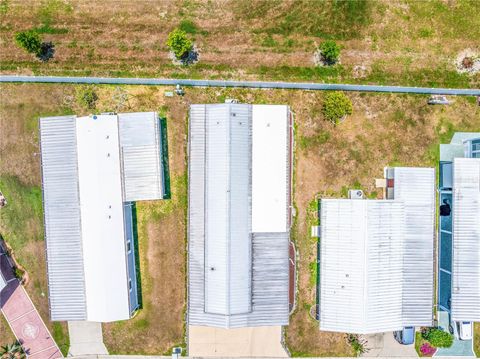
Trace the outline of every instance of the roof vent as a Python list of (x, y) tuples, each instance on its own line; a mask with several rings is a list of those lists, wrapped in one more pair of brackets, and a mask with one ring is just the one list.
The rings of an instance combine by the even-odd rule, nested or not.
[(364, 192), (362, 190), (356, 189), (350, 189), (348, 193), (348, 198), (351, 199), (364, 199)]

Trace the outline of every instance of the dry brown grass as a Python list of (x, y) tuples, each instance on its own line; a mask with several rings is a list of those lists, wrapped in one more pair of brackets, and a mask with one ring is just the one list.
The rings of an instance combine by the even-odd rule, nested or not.
[[(186, 160), (185, 156), (188, 107), (191, 103), (208, 103), (223, 102), (226, 97), (233, 97), (247, 103), (285, 103), (290, 105), (295, 113), (296, 132), (295, 205), (297, 209), (296, 223), (291, 233), (299, 252), (298, 267), (299, 276), (297, 306), (286, 332), (287, 343), (292, 353), (299, 355), (351, 355), (350, 350), (342, 334), (320, 332), (316, 321), (309, 317), (310, 307), (315, 304), (315, 285), (311, 283), (310, 263), (316, 259), (316, 242), (309, 237), (309, 227), (315, 214), (310, 205), (318, 192), (330, 196), (341, 194), (343, 187), (358, 185), (372, 196), (374, 178), (382, 175), (382, 168), (389, 164), (414, 165), (435, 165), (437, 144), (447, 140), (454, 130), (479, 130), (480, 108), (466, 98), (456, 98), (453, 105), (433, 107), (426, 105), (426, 96), (348, 93), (354, 104), (354, 113), (346, 121), (335, 127), (321, 118), (322, 92), (315, 92), (230, 89), (188, 89), (184, 97), (166, 98), (162, 87), (125, 87), (121, 90), (128, 93), (128, 100), (116, 109), (123, 111), (157, 110), (167, 115), (168, 123), (169, 161), (172, 180), (172, 200), (138, 203), (138, 224), (144, 309), (132, 320), (103, 326), (105, 340), (112, 353), (163, 354), (173, 346), (184, 343), (185, 278)], [(0, 173), (13, 175), (21, 181), (33, 185), (39, 186), (39, 159), (32, 154), (37, 151), (36, 117), (40, 115), (71, 112), (81, 114), (88, 113), (72, 98), (76, 87), (65, 85), (3, 85), (1, 89), (2, 106), (0, 110), (1, 132), (7, 134), (7, 140), (1, 143), (1, 152)], [(44, 260), (37, 260), (43, 253), (43, 242), (39, 239), (29, 238), (20, 258), (32, 277), (32, 284), (28, 289), (44, 318), (48, 318), (46, 298), (41, 296), (41, 292), (46, 292)], [(113, 97), (121, 91), (112, 86), (100, 86), (95, 89), (99, 95), (98, 111), (113, 110)], [(329, 134), (327, 139), (317, 140), (324, 132)], [(24, 145), (14, 145), (17, 139)], [(0, 325), (0, 338), (4, 334)]]
[[(453, 71), (452, 61), (457, 53), (466, 48), (479, 48), (476, 40), (480, 35), (480, 20), (472, 14), (480, 12), (479, 3), (465, 1), (451, 2), (434, 1), (424, 2), (370, 1), (363, 11), (358, 11), (359, 16), (345, 19), (332, 25), (332, 15), (342, 13), (331, 9), (330, 2), (302, 1), (259, 1), (255, 2), (222, 0), (210, 1), (99, 1), (95, 2), (80, 0), (69, 1), (70, 7), (59, 6), (57, 0), (46, 0), (33, 2), (11, 1), (7, 13), (1, 17), (0, 65), (4, 71), (16, 73), (79, 73), (162, 76), (173, 75), (253, 79), (258, 78), (261, 66), (268, 69), (261, 72), (264, 77), (280, 77), (269, 72), (268, 68), (285, 66), (313, 68), (312, 55), (318, 45), (328, 37), (336, 37), (343, 48), (341, 62), (345, 70), (341, 79), (350, 80), (356, 77), (354, 67), (362, 66), (366, 75), (377, 71), (387, 76), (374, 76), (371, 80), (377, 82), (390, 77), (398, 82), (415, 72), (437, 70), (435, 77), (441, 77), (444, 71)], [(53, 29), (69, 31), (65, 33), (43, 34), (44, 38), (57, 44), (55, 59), (47, 64), (41, 64), (31, 55), (19, 49), (13, 40), (15, 32), (43, 26), (39, 13), (48, 3), (58, 4), (50, 10)], [(183, 20), (193, 20), (199, 30), (193, 36), (201, 54), (200, 65), (187, 69), (176, 68), (171, 65), (165, 43), (168, 33)], [(424, 83), (432, 80), (429, 72), (423, 77), (419, 73), (410, 82)], [(299, 77), (295, 73), (285, 73), (285, 79)], [(480, 80), (471, 78), (472, 86)]]

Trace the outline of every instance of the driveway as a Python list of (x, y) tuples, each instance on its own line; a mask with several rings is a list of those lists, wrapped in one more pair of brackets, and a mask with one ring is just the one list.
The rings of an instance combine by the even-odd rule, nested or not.
[(196, 326), (189, 326), (188, 341), (189, 357), (205, 357), (209, 356), (216, 357), (288, 357), (281, 343), (281, 339), (282, 335), (281, 326), (263, 327), (254, 327), (234, 329), (225, 329)]
[(365, 357), (418, 357), (414, 345), (403, 345), (398, 343), (395, 339), (392, 332), (387, 332), (389, 333), (385, 333), (370, 335), (365, 335), (364, 337), (368, 342), (367, 346), (370, 350), (362, 356)]
[(0, 269), (7, 285), (0, 293), (0, 308), (6, 319), (16, 338), (21, 342), (27, 353), (28, 358), (39, 359), (51, 359), (63, 357), (59, 349), (25, 290), (19, 282), (13, 275), (12, 265), (7, 257), (4, 253), (0, 253)]
[(103, 340), (102, 327), (101, 323), (84, 321), (69, 321), (68, 324), (69, 335), (70, 341), (69, 356), (101, 355), (108, 355), (108, 351), (104, 344)]

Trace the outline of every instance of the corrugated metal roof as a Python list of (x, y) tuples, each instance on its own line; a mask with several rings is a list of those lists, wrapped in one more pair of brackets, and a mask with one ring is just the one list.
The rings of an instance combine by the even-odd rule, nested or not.
[(189, 170), (189, 298), (188, 321), (190, 325), (204, 325), (231, 328), (237, 327), (267, 325), (283, 325), (288, 323), (288, 233), (251, 234), (251, 127), (251, 105), (222, 104), (218, 105), (191, 105), (190, 112)]
[(160, 124), (157, 113), (153, 112), (146, 112), (142, 113), (124, 113), (118, 114), (120, 142), (123, 166), (125, 201), (151, 200), (163, 198), (164, 191), (163, 182), (163, 173), (161, 157), (161, 147)]
[(403, 200), (405, 207), (406, 224), (405, 233), (405, 241), (403, 263), (404, 267), (403, 278), (403, 316), (404, 326), (431, 326), (433, 322), (434, 264), (435, 216), (435, 170), (431, 168), (418, 168), (396, 167), (394, 171), (394, 200)]
[(251, 227), (251, 182), (250, 178), (251, 136), (251, 120), (248, 106), (230, 105), (207, 106), (205, 121), (206, 131), (205, 162), (206, 171), (205, 202), (205, 260), (205, 312), (227, 315), (245, 313), (251, 311), (251, 241), (250, 237)]
[[(108, 114), (86, 117), (65, 116), (40, 119), (40, 136), (42, 160), (42, 180), (43, 184), (45, 232), (51, 320), (79, 320), (110, 321), (128, 318), (130, 314), (128, 303), (128, 282), (126, 272), (126, 262), (123, 208), (123, 202), (148, 199), (159, 199), (163, 197), (163, 173), (161, 161), (161, 148), (160, 123), (156, 112), (124, 114)], [(116, 277), (110, 277), (103, 267), (115, 268)], [(102, 261), (95, 257), (109, 251), (110, 256)], [(110, 302), (115, 297), (117, 302)]]
[(455, 158), (453, 165), (453, 256), (452, 279), (452, 319), (456, 321), (480, 321), (480, 159), (474, 158)]
[(397, 330), (402, 327), (402, 266), (405, 220), (404, 204), (396, 201), (383, 201), (324, 199), (321, 204), (320, 301), (320, 330), (365, 334)]
[(66, 116), (62, 117), (40, 118), (40, 135), (42, 162), (42, 175), (45, 233), (50, 308), (52, 320), (85, 320), (87, 316), (82, 249), (80, 211), (76, 138), (76, 120), (74, 116)]

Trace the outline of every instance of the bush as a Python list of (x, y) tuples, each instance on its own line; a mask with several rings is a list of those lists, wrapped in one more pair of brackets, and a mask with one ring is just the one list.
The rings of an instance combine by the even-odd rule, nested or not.
[(193, 21), (185, 19), (186, 20), (182, 20), (179, 25), (179, 29), (185, 32), (186, 33), (192, 34), (196, 34), (198, 31), (198, 29), (196, 25)]
[(53, 58), (55, 51), (55, 45), (51, 42), (43, 42), (40, 47), (40, 48), (36, 54), (37, 58), (44, 62), (48, 62), (51, 58)]
[(182, 59), (188, 56), (189, 52), (192, 50), (193, 44), (191, 40), (187, 36), (185, 31), (178, 29), (176, 29), (169, 33), (166, 44), (173, 53), (178, 60)]
[(353, 334), (347, 334), (346, 337), (348, 344), (350, 345), (354, 352), (356, 356), (360, 356), (360, 355), (365, 353), (369, 351), (368, 350), (366, 346), (367, 342), (363, 339), (360, 339), (359, 335)]
[(427, 328), (422, 331), (422, 338), (429, 342), (433, 346), (437, 348), (448, 348), (452, 346), (453, 342), (453, 335), (438, 328)]
[(20, 32), (15, 35), (15, 39), (18, 45), (27, 51), (27, 52), (37, 54), (40, 50), (42, 45), (40, 37), (37, 32), (32, 30), (27, 30), (29, 31)]
[(432, 347), (429, 343), (425, 343), (421, 345), (420, 350), (421, 353), (426, 356), (431, 356), (436, 352), (436, 348)]
[(320, 51), (323, 59), (326, 64), (331, 65), (335, 64), (338, 60), (340, 53), (340, 49), (339, 45), (337, 45), (335, 41), (331, 40), (330, 40), (323, 42), (320, 46)]
[(324, 104), (323, 102), (322, 112), (325, 118), (335, 124), (341, 119), (345, 116), (351, 114), (353, 110), (352, 104), (350, 100), (344, 93), (340, 92), (329, 92), (325, 95)]
[(96, 108), (96, 104), (98, 99), (98, 96), (95, 91), (94, 87), (90, 86), (83, 86), (85, 87), (78, 88), (76, 93), (77, 101), (84, 107), (90, 110), (92, 110)]

